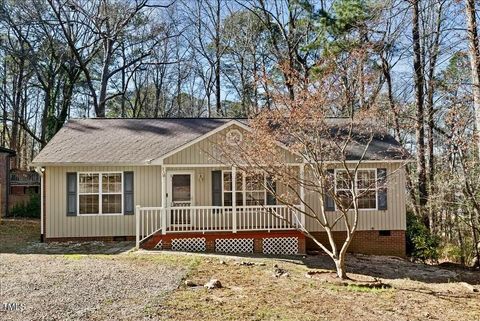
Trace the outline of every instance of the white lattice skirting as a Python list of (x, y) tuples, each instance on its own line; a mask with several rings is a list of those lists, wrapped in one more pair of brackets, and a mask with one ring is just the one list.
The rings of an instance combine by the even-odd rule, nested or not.
[(181, 251), (198, 252), (202, 252), (206, 251), (206, 239), (204, 238), (185, 238), (183, 239), (172, 239), (171, 244), (171, 249), (175, 251)]
[(225, 253), (253, 253), (254, 249), (254, 239), (248, 239), (233, 238), (229, 239), (215, 239), (215, 251)]
[(286, 255), (296, 255), (298, 252), (298, 237), (280, 237), (276, 238), (263, 238), (263, 254)]
[(162, 240), (161, 240), (155, 245), (154, 249), (161, 250), (162, 250)]

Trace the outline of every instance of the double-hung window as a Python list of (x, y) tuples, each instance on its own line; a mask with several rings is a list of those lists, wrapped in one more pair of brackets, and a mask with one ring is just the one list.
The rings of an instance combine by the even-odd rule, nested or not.
[(120, 171), (119, 173), (78, 173), (78, 214), (123, 214), (123, 175)]
[(358, 209), (370, 209), (375, 210), (377, 207), (377, 183), (376, 170), (367, 170), (359, 170), (355, 173), (351, 173), (349, 174), (355, 177), (350, 178), (346, 170), (336, 170), (335, 188), (337, 197), (339, 198), (342, 206), (346, 209), (350, 208), (353, 209), (352, 184), (355, 184), (357, 196), (358, 196)]
[[(265, 177), (262, 173), (256, 174), (249, 174), (239, 171), (236, 174), (236, 180), (235, 184), (236, 192), (236, 206), (261, 205), (266, 205), (266, 190), (264, 187), (265, 181)], [(232, 171), (223, 171), (223, 202), (224, 206), (232, 206), (232, 198), (233, 190)]]

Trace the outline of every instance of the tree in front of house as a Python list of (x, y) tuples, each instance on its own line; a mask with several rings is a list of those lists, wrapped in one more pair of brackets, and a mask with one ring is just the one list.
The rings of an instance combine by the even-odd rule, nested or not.
[[(222, 156), (247, 175), (255, 175), (260, 170), (268, 178), (264, 183), (265, 187), (276, 199), (279, 204), (285, 205), (297, 213), (303, 214), (309, 221), (320, 226), (327, 236), (328, 242), (324, 242), (305, 225), (298, 225), (298, 222), (287, 222), (296, 226), (305, 235), (313, 240), (335, 263), (337, 276), (343, 279), (347, 278), (345, 266), (346, 253), (358, 228), (359, 214), (362, 209), (386, 207), (386, 192), (387, 180), (396, 173), (387, 173), (385, 169), (365, 170), (364, 161), (372, 156), (370, 147), (373, 140), (382, 138), (383, 132), (378, 126), (375, 108), (359, 111), (351, 118), (329, 118), (343, 101), (343, 88), (336, 69), (332, 67), (324, 69), (323, 75), (310, 83), (310, 88), (303, 90), (296, 88), (297, 94), (293, 100), (285, 91), (275, 96), (275, 108), (264, 111), (251, 120), (252, 131), (248, 132), (241, 143), (230, 146), (221, 146)], [(283, 148), (296, 157), (294, 165), (285, 161), (285, 153), (280, 152)], [(334, 236), (335, 230), (344, 230), (344, 240), (339, 242)], [(272, 213), (272, 214), (288, 221), (285, 217)], [(349, 59), (357, 59), (355, 54)]]

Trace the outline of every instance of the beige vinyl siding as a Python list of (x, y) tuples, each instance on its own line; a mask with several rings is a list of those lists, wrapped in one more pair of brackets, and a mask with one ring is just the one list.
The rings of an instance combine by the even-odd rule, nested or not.
[[(161, 166), (89, 166), (59, 167), (46, 167), (45, 175), (46, 191), (46, 238), (75, 237), (118, 236), (135, 236), (135, 215), (126, 215), (66, 216), (66, 172), (73, 172), (134, 171), (134, 205), (159, 207), (162, 205), (161, 198)], [(403, 167), (397, 163), (377, 163), (375, 164), (362, 164), (363, 168), (387, 168), (387, 175), (389, 175), (388, 192), (388, 211), (360, 211), (358, 230), (404, 230), (406, 226), (405, 189), (405, 175)], [(217, 168), (213, 167), (177, 167), (179, 168), (169, 167), (165, 171), (193, 171), (195, 206), (210, 206), (212, 198), (211, 175), (212, 170), (230, 169), (226, 167)], [(321, 231), (321, 227), (313, 219), (306, 217), (306, 228), (311, 231)], [(311, 194), (306, 193), (307, 199), (314, 209), (319, 210), (320, 206), (319, 200), (313, 198)], [(343, 225), (339, 224), (334, 230), (344, 230)], [(279, 186), (279, 192), (283, 188)]]
[[(168, 157), (164, 160), (164, 164), (170, 165), (181, 164), (190, 164), (194, 165), (201, 164), (226, 164), (227, 162), (221, 158), (220, 146), (224, 145), (225, 137), (227, 132), (233, 129), (237, 129), (243, 133), (246, 130), (235, 125), (229, 127), (198, 142)], [(289, 163), (293, 163), (297, 162), (296, 157), (281, 147), (278, 147), (278, 151), (285, 161)]]
[(131, 236), (135, 235), (135, 215), (112, 215), (70, 216), (66, 216), (66, 172), (115, 172), (134, 171), (134, 204), (144, 206), (161, 206), (161, 166), (140, 166), (136, 167), (102, 166), (63, 166), (61, 167), (46, 167), (45, 175), (46, 193), (45, 191), (46, 203), (46, 238), (73, 237), (118, 236)]
[[(405, 180), (405, 173), (403, 165), (399, 163), (365, 163), (360, 166), (362, 168), (386, 168), (388, 179), (387, 206), (387, 211), (365, 210), (360, 210), (359, 215), (358, 230), (406, 230), (406, 206), (405, 199), (406, 195)], [(323, 231), (320, 225), (314, 218), (306, 217), (306, 228), (310, 231)], [(321, 207), (319, 199), (310, 193), (306, 193), (307, 202), (319, 213)], [(341, 219), (340, 222), (334, 229), (336, 231), (341, 231), (346, 230)], [(333, 221), (333, 217), (336, 217), (335, 212), (328, 213), (330, 218), (329, 221)], [(349, 218), (352, 222), (353, 215)]]

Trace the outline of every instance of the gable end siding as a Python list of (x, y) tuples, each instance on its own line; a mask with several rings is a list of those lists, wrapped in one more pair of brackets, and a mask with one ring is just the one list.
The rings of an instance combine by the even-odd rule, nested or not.
[[(236, 125), (231, 125), (223, 130), (208, 137), (184, 149), (180, 150), (176, 153), (164, 159), (164, 164), (171, 165), (179, 164), (183, 165), (214, 164), (222, 164), (222, 160), (220, 159), (216, 145), (224, 143), (224, 138), (227, 132), (233, 129), (236, 129), (245, 134), (245, 129), (242, 128)], [(279, 153), (282, 153), (284, 158), (287, 162), (294, 163), (297, 161), (295, 156), (278, 146)]]

